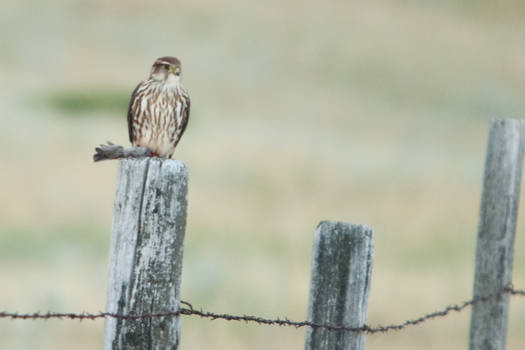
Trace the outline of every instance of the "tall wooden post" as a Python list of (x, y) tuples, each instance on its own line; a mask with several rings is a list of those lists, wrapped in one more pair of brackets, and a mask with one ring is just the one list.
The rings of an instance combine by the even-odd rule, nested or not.
[[(496, 292), (512, 281), (513, 250), (520, 191), (520, 186), (525, 140), (525, 124), (518, 120), (496, 120), (492, 124), (490, 129), (479, 221), (474, 286), (474, 298), (491, 294)], [(509, 295), (504, 295), (487, 302), (474, 304), (472, 310), (470, 336), (470, 350), (505, 350), (509, 302)]]
[[(370, 287), (373, 254), (372, 231), (369, 227), (338, 222), (323, 221), (318, 225), (314, 240), (308, 320), (317, 323), (353, 327), (362, 327), (366, 321), (368, 299)], [(309, 328), (307, 332), (305, 350), (319, 350), (323, 349), (338, 350), (343, 349), (364, 350), (365, 336), (361, 333), (325, 330)]]
[[(106, 312), (121, 314), (140, 314), (170, 312), (178, 310), (180, 302), (180, 288), (183, 248), (186, 220), (188, 171), (186, 165), (180, 161), (147, 158), (120, 160), (112, 230)], [(180, 337), (180, 317), (149, 318), (132, 320), (117, 319), (108, 317), (105, 322), (104, 349), (177, 349)]]

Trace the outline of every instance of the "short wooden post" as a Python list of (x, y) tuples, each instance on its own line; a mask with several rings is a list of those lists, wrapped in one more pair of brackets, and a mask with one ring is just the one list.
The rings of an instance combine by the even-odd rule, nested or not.
[[(170, 312), (178, 310), (180, 301), (180, 288), (183, 248), (186, 220), (188, 171), (186, 165), (181, 161), (146, 158), (120, 160), (112, 230), (106, 311), (112, 313), (141, 315), (139, 314)], [(177, 349), (180, 337), (180, 317), (149, 318), (134, 320), (126, 320), (106, 317), (104, 346), (105, 350), (114, 349)]]
[[(372, 229), (366, 226), (327, 221), (323, 221), (317, 227), (314, 240), (308, 320), (317, 323), (353, 327), (362, 327), (366, 322), (368, 298), (370, 287), (373, 254)], [(305, 349), (310, 350), (331, 349), (329, 350), (349, 349), (364, 350), (365, 338), (364, 333), (337, 331), (309, 328), (306, 337)]]
[[(525, 139), (525, 124), (518, 120), (497, 120), (492, 123), (489, 134), (488, 148), (486, 157), (484, 181), (479, 220), (474, 283), (474, 298), (491, 294), (496, 292), (512, 281), (513, 250), (519, 200), (520, 186)], [(470, 342), (470, 350), (505, 350), (509, 301), (509, 295), (504, 295), (489, 301), (473, 305), (471, 317)]]

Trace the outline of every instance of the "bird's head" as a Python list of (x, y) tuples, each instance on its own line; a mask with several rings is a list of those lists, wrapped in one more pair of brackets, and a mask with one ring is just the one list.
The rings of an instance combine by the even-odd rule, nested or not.
[(169, 56), (165, 56), (157, 59), (154, 63), (151, 70), (150, 78), (157, 81), (166, 82), (178, 82), (180, 78), (181, 68), (181, 63), (177, 58)]

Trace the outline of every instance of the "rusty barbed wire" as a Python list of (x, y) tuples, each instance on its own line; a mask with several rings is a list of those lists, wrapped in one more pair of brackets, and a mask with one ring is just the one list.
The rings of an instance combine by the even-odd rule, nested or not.
[(452, 312), (460, 312), (472, 305), (489, 301), (505, 295), (518, 296), (525, 296), (525, 290), (516, 289), (510, 284), (495, 292), (484, 296), (480, 296), (464, 302), (457, 304), (450, 305), (441, 310), (426, 314), (417, 318), (407, 320), (401, 323), (382, 326), (381, 325), (372, 327), (366, 324), (360, 327), (350, 327), (335, 325), (317, 323), (310, 321), (293, 321), (286, 318), (269, 319), (256, 316), (221, 314), (194, 309), (190, 303), (181, 300), (181, 304), (187, 306), (175, 311), (169, 312), (149, 313), (137, 315), (130, 314), (126, 315), (106, 312), (102, 312), (94, 314), (84, 312), (79, 314), (71, 313), (58, 313), (54, 312), (40, 313), (40, 312), (21, 314), (16, 312), (0, 312), (0, 319), (5, 318), (14, 320), (19, 319), (25, 320), (29, 319), (33, 320), (42, 319), (46, 320), (53, 319), (92, 320), (109, 317), (124, 320), (135, 320), (156, 318), (163, 317), (175, 317), (181, 315), (188, 316), (192, 315), (212, 320), (242, 321), (249, 323), (254, 323), (266, 325), (289, 326), (297, 328), (306, 327), (310, 327), (316, 329), (325, 329), (331, 331), (343, 331), (365, 333), (369, 334), (384, 333), (391, 331), (398, 331), (410, 326), (415, 326), (432, 319), (445, 317)]

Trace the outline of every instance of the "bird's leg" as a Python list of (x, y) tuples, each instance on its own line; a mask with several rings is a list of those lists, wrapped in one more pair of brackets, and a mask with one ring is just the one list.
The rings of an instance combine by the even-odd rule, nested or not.
[(158, 157), (156, 158), (160, 157), (158, 153), (156, 152), (151, 151), (150, 153), (150, 157)]

